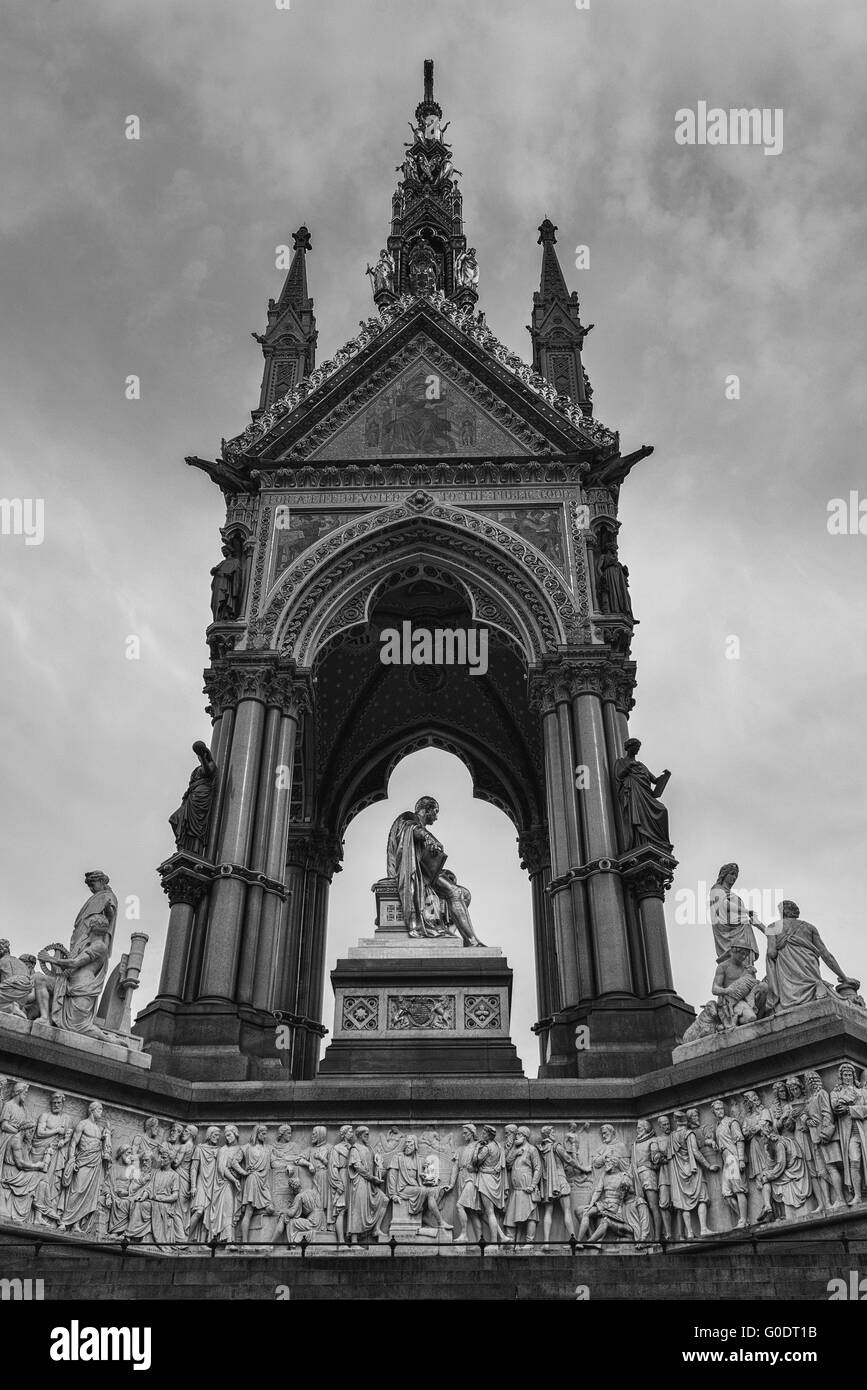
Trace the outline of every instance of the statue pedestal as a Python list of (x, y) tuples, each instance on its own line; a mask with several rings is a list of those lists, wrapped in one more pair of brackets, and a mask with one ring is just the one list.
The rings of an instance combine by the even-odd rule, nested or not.
[(404, 927), (390, 926), (352, 948), (332, 973), (335, 1002), (334, 1036), (320, 1064), (319, 1075), (478, 1075), (520, 1076), (524, 1073), (509, 1033), (512, 972), (499, 948), (464, 948), (458, 938), (412, 938)]

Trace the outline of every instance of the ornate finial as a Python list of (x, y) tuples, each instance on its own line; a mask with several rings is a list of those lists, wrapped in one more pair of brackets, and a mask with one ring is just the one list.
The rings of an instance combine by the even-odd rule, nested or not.
[[(426, 133), (435, 130), (434, 138), (440, 138), (439, 123), (442, 119), (442, 107), (434, 100), (433, 89), (434, 61), (427, 58), (424, 62), (424, 91), (423, 100), (416, 109), (416, 123), (419, 130)], [(426, 122), (426, 118), (435, 117), (436, 121), (435, 127)]]
[(306, 252), (312, 250), (309, 231), (306, 225), (302, 225), (293, 235), (293, 250), (297, 251), (301, 250)]
[(557, 227), (546, 217), (538, 229), (539, 235), (537, 244), (555, 244), (557, 239), (556, 236)]

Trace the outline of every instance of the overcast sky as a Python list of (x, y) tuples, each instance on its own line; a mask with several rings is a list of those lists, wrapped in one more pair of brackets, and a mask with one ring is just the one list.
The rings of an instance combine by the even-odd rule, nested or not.
[[(864, 536), (827, 534), (828, 500), (866, 487), (864, 462), (866, 17), (858, 1), (732, 0), (725, 7), (682, 0), (592, 0), (589, 12), (568, 1), (293, 0), (287, 12), (268, 0), (37, 0), (7, 12), (1, 57), (2, 496), (45, 499), (45, 543), (1, 538), (5, 746), (1, 931), (18, 951), (68, 939), (87, 867), (105, 867), (120, 897), (138, 894), (150, 942), (139, 1005), (155, 992), (168, 909), (153, 868), (173, 849), (167, 819), (189, 777), (192, 739), (208, 735), (201, 686), (209, 589), (224, 513), (219, 489), (182, 462), (241, 430), (258, 398), (262, 359), (252, 338), (282, 280), (273, 255), (303, 220), (313, 235), (308, 266), (324, 361), (373, 309), (364, 267), (384, 242), (398, 163), (429, 55), (462, 181), (466, 230), (481, 263), (480, 303), (494, 332), (522, 355), (539, 266), (536, 226), (546, 214), (558, 225), (562, 265), (593, 329), (585, 356), (599, 418), (620, 432), (625, 453), (647, 441), (656, 448), (623, 487), (621, 549), (632, 579), (639, 685), (632, 723), (652, 771), (673, 770), (666, 796), (679, 866), (675, 889), (696, 894), (726, 859), (741, 862), (743, 886), (794, 897), (849, 972), (867, 979), (862, 873), (867, 817), (862, 719), (867, 681)], [(423, 790), (440, 798), (439, 834), (472, 894), (476, 926), (488, 944), (503, 943), (516, 972), (514, 1038), (530, 1071), (536, 1066), (530, 896), (504, 815), (470, 799), (467, 773), (447, 755), (424, 753), (397, 769), (391, 800), (352, 823), (334, 893), (328, 958), (371, 929), (371, 882), (382, 873), (387, 823)], [(675, 111), (698, 104), (783, 109), (784, 151), (675, 144)], [(694, 1004), (707, 999), (714, 964), (709, 927), (677, 924), (671, 898), (668, 921), (678, 989)], [(125, 400), (124, 380), (140, 375), (141, 401)], [(141, 140), (123, 138), (127, 115), (140, 116)], [(740, 376), (741, 400), (725, 399), (725, 378)], [(590, 246), (590, 268), (574, 269), (576, 245)], [(127, 636), (141, 638), (141, 660), (125, 659)], [(726, 658), (729, 637), (740, 638), (740, 659)]]

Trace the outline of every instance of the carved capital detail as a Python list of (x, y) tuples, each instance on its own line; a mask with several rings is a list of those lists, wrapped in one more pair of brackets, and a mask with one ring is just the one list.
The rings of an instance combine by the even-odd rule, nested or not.
[(172, 908), (178, 903), (196, 907), (218, 872), (215, 866), (192, 856), (185, 852), (179, 852), (172, 856), (158, 867), (162, 886)]
[(312, 709), (313, 678), (309, 671), (297, 667), (295, 662), (257, 652), (253, 653), (227, 653), (204, 672), (205, 692), (209, 699), (208, 711), (215, 719), (244, 700), (257, 700), (270, 708), (277, 708), (284, 714), (299, 715)]
[(521, 867), (525, 869), (530, 875), (534, 875), (550, 864), (551, 856), (548, 830), (546, 826), (533, 826), (518, 835), (518, 845)]
[(560, 703), (569, 702), (578, 696), (590, 694), (602, 700), (612, 701), (625, 712), (632, 704), (632, 691), (636, 685), (634, 663), (625, 660), (623, 655), (608, 651), (596, 652), (587, 648), (583, 653), (574, 656), (565, 654), (537, 664), (530, 674), (530, 702), (543, 713), (549, 713)]

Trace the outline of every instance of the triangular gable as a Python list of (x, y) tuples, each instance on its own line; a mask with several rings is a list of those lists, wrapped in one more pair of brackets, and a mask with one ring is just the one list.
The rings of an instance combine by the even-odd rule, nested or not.
[[(617, 453), (617, 438), (596, 421), (586, 420), (579, 409), (493, 337), (481, 318), (457, 319), (455, 305), (420, 296), (396, 306), (345, 347), (226, 447), (226, 459), (243, 456), (253, 465), (340, 458), (358, 460), (383, 456), (383, 438), (395, 457), (522, 456), (544, 453), (580, 453), (602, 457)], [(443, 405), (422, 408), (416, 397), (420, 371), (441, 376), (447, 386)], [(378, 429), (379, 445), (372, 443)]]
[(393, 378), (355, 411), (348, 421), (331, 431), (328, 420), (324, 421), (325, 441), (306, 455), (310, 461), (346, 459), (417, 457), (526, 455), (545, 446), (545, 440), (509, 409), (498, 407), (502, 423), (496, 417), (497, 403), (487, 409), (472, 393), (479, 383), (454, 363), (430, 351), (430, 343), (420, 340), (411, 361), (397, 369)]

